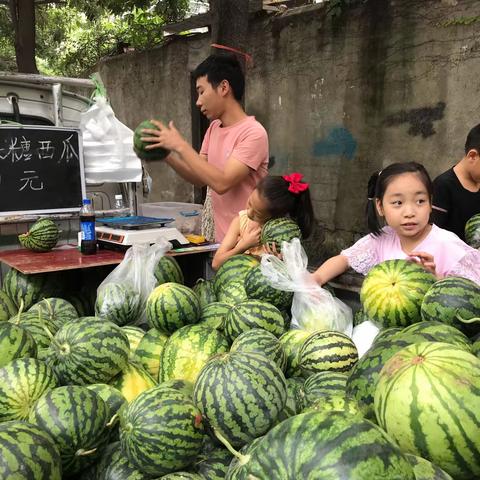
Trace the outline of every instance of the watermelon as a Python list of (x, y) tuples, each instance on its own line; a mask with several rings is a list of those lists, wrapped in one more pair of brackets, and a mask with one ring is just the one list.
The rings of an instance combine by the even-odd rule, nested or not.
[(375, 337), (373, 343), (374, 344), (378, 343), (381, 341), (386, 340), (393, 337), (398, 333), (402, 331), (404, 329), (401, 327), (391, 327), (384, 329), (379, 331), (379, 332)]
[(172, 334), (164, 345), (160, 364), (159, 377), (160, 382), (177, 379), (178, 380), (185, 380), (194, 383), (200, 371), (212, 356), (221, 353), (226, 353), (229, 349), (229, 344), (223, 334), (216, 329), (202, 325), (188, 325), (181, 328)]
[(49, 433), (56, 443), (61, 455), (63, 472), (65, 476), (80, 472), (95, 461), (108, 438), (108, 431), (106, 427), (108, 420), (108, 409), (105, 403), (98, 394), (82, 386), (64, 386), (53, 389), (40, 398), (31, 409), (28, 421)]
[(424, 342), (412, 345), (401, 350), (388, 360), (381, 371), (376, 390), (374, 403), (375, 413), (379, 424), (399, 446), (405, 452), (420, 456), (434, 463), (457, 480), (480, 478), (480, 360), (473, 355), (447, 343), (435, 342)]
[(480, 286), (470, 280), (459, 277), (446, 277), (436, 282), (428, 291), (423, 300), (421, 307), (421, 311), (422, 319), (426, 321), (436, 320), (456, 327), (461, 329), (468, 334), (472, 336), (480, 332), (480, 322), (468, 324), (471, 319), (480, 317)]
[(150, 134), (142, 132), (143, 129), (149, 129), (158, 130), (158, 127), (153, 124), (150, 120), (144, 120), (138, 125), (134, 131), (133, 140), (133, 147), (134, 151), (138, 157), (142, 160), (162, 160), (169, 155), (170, 151), (160, 147), (149, 150), (146, 150), (145, 147), (152, 144), (151, 142), (143, 142), (141, 137), (149, 137)]
[(168, 336), (158, 330), (153, 328), (148, 331), (141, 339), (136, 349), (135, 350), (133, 359), (141, 364), (144, 369), (156, 380), (159, 376), (159, 372), (161, 356), (164, 346), (168, 338)]
[(260, 354), (247, 352), (235, 352), (214, 356), (202, 369), (196, 381), (193, 395), (194, 401), (217, 435), (223, 437), (234, 446), (241, 446), (268, 431), (275, 422), (279, 414), (285, 406), (287, 394), (286, 389), (286, 381), (282, 372), (275, 362)]
[(301, 374), (300, 369), (298, 364), (299, 360), (299, 352), (304, 341), (312, 334), (309, 331), (297, 329), (292, 329), (283, 334), (279, 339), (281, 344), (282, 344), (287, 357), (286, 370), (286, 376), (289, 377), (299, 376)]
[(268, 220), (262, 227), (260, 238), (262, 245), (268, 245), (272, 248), (276, 248), (277, 252), (281, 251), (282, 242), (289, 242), (294, 238), (302, 239), (302, 234), (298, 225), (291, 219), (287, 217), (281, 217)]
[(480, 358), (480, 339), (478, 339), (473, 343), (472, 348), (472, 353), (476, 355), (476, 356)]
[(7, 293), (0, 289), (0, 322), (8, 320), (12, 317), (17, 314), (18, 310), (17, 306), (15, 304), (11, 298), (7, 294)]
[(31, 307), (28, 311), (28, 313), (37, 312), (41, 312), (41, 318), (53, 323), (56, 332), (63, 324), (71, 320), (74, 320), (78, 318), (78, 313), (74, 306), (66, 300), (62, 298), (50, 297), (52, 298), (45, 298)]
[(361, 416), (360, 408), (356, 400), (348, 396), (343, 393), (338, 392), (334, 393), (325, 393), (317, 398), (317, 400), (307, 406), (302, 413), (312, 412), (314, 411), (318, 412), (335, 411), (344, 411), (353, 415), (357, 415)]
[(120, 326), (135, 322), (140, 315), (142, 306), (140, 294), (131, 286), (125, 283), (119, 283), (109, 282), (99, 287), (95, 307), (95, 316), (108, 320)]
[(437, 466), (425, 459), (411, 454), (405, 454), (406, 459), (407, 459), (413, 468), (415, 476), (415, 480), (453, 480), (451, 476)]
[(181, 393), (189, 399), (193, 399), (193, 394), (194, 386), (192, 383), (185, 380), (169, 380), (159, 384), (164, 388), (170, 388), (175, 390)]
[(106, 384), (92, 384), (85, 387), (93, 391), (98, 394), (105, 403), (108, 409), (107, 419), (111, 420), (112, 418), (127, 402), (125, 398), (119, 390), (110, 385)]
[(32, 358), (15, 359), (10, 363), (0, 369), (0, 422), (11, 420), (24, 420), (28, 418), (29, 412), (32, 405), (42, 396), (47, 392), (58, 386), (58, 381), (53, 370), (43, 362)]
[(154, 275), (156, 279), (158, 285), (165, 283), (173, 283), (184, 284), (184, 276), (180, 266), (175, 258), (171, 256), (163, 256), (157, 263), (154, 269)]
[(8, 421), (0, 424), (0, 478), (7, 480), (62, 480), (62, 464), (59, 451), (52, 436), (44, 430), (26, 422), (20, 421)]
[(32, 336), (37, 346), (37, 356), (41, 349), (48, 348), (54, 335), (57, 331), (55, 324), (47, 318), (43, 318), (42, 313), (38, 311), (29, 312), (24, 313), (19, 313), (10, 319), (9, 322), (22, 328)]
[(193, 290), (197, 295), (199, 299), (201, 308), (203, 309), (208, 305), (212, 303), (217, 301), (215, 291), (213, 285), (213, 280), (205, 280), (202, 278), (198, 279), (193, 287)]
[(306, 378), (318, 372), (328, 371), (337, 372), (349, 372), (358, 360), (358, 353), (354, 343), (348, 336), (342, 333), (334, 331), (319, 331), (311, 334), (304, 342), (299, 352), (299, 366), (304, 377)]
[(304, 379), (296, 377), (286, 379), (287, 391), (287, 396), (286, 403), (284, 409), (280, 413), (277, 419), (277, 423), (279, 423), (290, 417), (298, 414), (304, 409), (305, 405), (305, 400)]
[(129, 343), (130, 352), (133, 356), (141, 340), (145, 334), (145, 332), (142, 328), (133, 326), (132, 325), (129, 325), (121, 327), (122, 332), (126, 335)]
[(109, 445), (105, 450), (98, 464), (95, 480), (146, 480), (151, 477), (147, 476), (132, 465), (121, 450), (120, 442), (116, 442)]
[(413, 261), (401, 260), (388, 260), (378, 264), (371, 269), (364, 279), (360, 293), (360, 298), (363, 309), (369, 318), (383, 328), (391, 327), (403, 327), (421, 320), (420, 310), (423, 298), (428, 290), (435, 281), (435, 277)]
[(130, 402), (136, 398), (143, 392), (156, 386), (157, 382), (143, 367), (133, 362), (128, 362), (121, 372), (111, 380), (110, 384), (117, 389), (128, 402)]
[(62, 326), (53, 339), (47, 355), (46, 361), (54, 369), (63, 385), (70, 384), (85, 385), (93, 383), (107, 383), (126, 366), (129, 354), (129, 346), (127, 337), (118, 326), (111, 322), (95, 317), (85, 317), (78, 320), (69, 322)]
[(346, 388), (348, 377), (346, 374), (332, 371), (324, 371), (315, 373), (307, 378), (304, 384), (305, 400), (306, 404), (313, 404), (320, 398), (325, 395), (330, 395), (335, 394), (346, 396)]
[(161, 480), (205, 480), (205, 477), (202, 476), (198, 474), (189, 472), (174, 472), (161, 477)]
[(259, 264), (259, 262), (255, 257), (244, 254), (238, 254), (240, 255), (235, 255), (227, 259), (220, 267), (216, 273), (213, 280), (214, 284), (214, 288), (217, 298), (221, 290), (229, 283), (233, 281), (243, 282), (250, 269)]
[(268, 284), (261, 270), (261, 265), (257, 265), (251, 269), (247, 274), (244, 281), (244, 286), (246, 294), (249, 299), (259, 299), (270, 303), (275, 306), (280, 310), (284, 310), (290, 308), (293, 300), (293, 292), (287, 292), (275, 289)]
[(146, 311), (146, 315), (150, 328), (155, 328), (169, 335), (183, 326), (196, 323), (198, 321), (201, 312), (199, 300), (193, 290), (183, 285), (176, 283), (164, 283), (155, 288), (149, 296), (147, 300)]
[(0, 368), (6, 365), (16, 358), (32, 357), (36, 357), (37, 351), (37, 347), (35, 341), (32, 336), (27, 330), (8, 322), (0, 322)]
[(46, 252), (54, 248), (58, 240), (60, 231), (55, 222), (48, 218), (40, 218), (31, 226), (29, 231), (18, 236), (19, 242), (23, 247), (36, 252)]
[(230, 350), (232, 352), (252, 352), (262, 354), (274, 361), (279, 366), (282, 371), (284, 371), (286, 367), (286, 355), (282, 345), (277, 337), (268, 331), (261, 329), (255, 328), (244, 332), (235, 339)]
[(224, 480), (230, 463), (232, 459), (232, 454), (226, 449), (215, 444), (207, 437), (203, 443), (201, 452), (196, 458), (191, 468), (191, 470), (198, 474), (203, 480)]
[(203, 325), (210, 326), (219, 330), (223, 332), (224, 328), (225, 318), (233, 305), (223, 302), (213, 302), (202, 309), (200, 317), (200, 321)]
[(334, 479), (357, 480), (372, 479), (395, 480), (415, 480), (412, 468), (398, 448), (379, 427), (368, 421), (344, 411), (328, 411), (304, 413), (291, 417), (270, 430), (246, 455), (242, 455), (237, 469), (230, 467), (226, 480), (277, 479), (307, 480), (312, 479)]
[(465, 225), (465, 239), (466, 243), (476, 249), (480, 248), (480, 214), (476, 214), (467, 221)]
[(120, 413), (120, 439), (123, 452), (134, 466), (146, 474), (153, 476), (159, 476), (188, 467), (194, 460), (201, 450), (204, 432), (201, 413), (184, 394), (171, 388), (159, 385), (142, 393), (125, 408)]
[(243, 301), (248, 300), (248, 296), (245, 289), (244, 281), (240, 280), (236, 281), (231, 281), (224, 285), (218, 293), (217, 298), (219, 302), (226, 303), (230, 305), (234, 305)]
[(279, 338), (285, 331), (285, 320), (281, 312), (275, 307), (269, 303), (258, 300), (247, 300), (231, 307), (225, 319), (225, 323), (224, 330), (229, 340), (233, 342), (234, 339), (242, 333), (253, 328), (261, 328), (270, 332)]

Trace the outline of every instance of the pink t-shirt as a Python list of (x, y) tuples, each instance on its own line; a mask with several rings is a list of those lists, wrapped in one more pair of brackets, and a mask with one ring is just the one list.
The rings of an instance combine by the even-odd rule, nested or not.
[[(424, 240), (414, 250), (433, 254), (437, 274), (441, 277), (450, 276), (460, 276), (471, 280), (480, 285), (480, 251), (469, 246), (453, 233), (432, 224), (432, 229)], [(348, 249), (342, 251), (341, 254), (347, 257), (350, 267), (362, 274), (366, 275), (371, 268), (382, 261), (394, 259), (407, 259), (408, 255), (402, 250), (399, 237), (391, 227), (386, 226), (382, 230), (382, 234), (376, 237), (371, 234), (364, 236)]]
[(249, 116), (235, 124), (227, 127), (221, 127), (220, 120), (215, 120), (210, 124), (203, 141), (200, 153), (207, 156), (208, 162), (223, 171), (228, 159), (232, 157), (248, 166), (250, 170), (248, 176), (241, 182), (222, 195), (218, 194), (212, 190), (211, 194), (215, 225), (215, 236), (217, 243), (222, 241), (233, 218), (237, 215), (239, 211), (245, 208), (248, 198), (258, 182), (268, 174), (268, 137), (265, 129), (253, 116)]

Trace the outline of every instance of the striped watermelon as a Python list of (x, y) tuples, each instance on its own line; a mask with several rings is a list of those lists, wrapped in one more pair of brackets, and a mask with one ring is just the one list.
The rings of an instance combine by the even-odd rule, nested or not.
[(311, 334), (304, 342), (299, 353), (299, 365), (302, 372), (302, 376), (306, 378), (318, 372), (328, 371), (337, 372), (349, 372), (358, 360), (358, 353), (354, 343), (348, 336), (342, 333), (334, 331), (319, 331)]
[(42, 319), (46, 319), (54, 324), (56, 331), (65, 323), (71, 320), (74, 320), (78, 318), (78, 314), (74, 306), (66, 300), (62, 298), (50, 297), (52, 298), (45, 298), (31, 307), (28, 311), (28, 313), (37, 312), (41, 312)]
[(7, 480), (62, 480), (62, 464), (59, 451), (51, 435), (42, 429), (34, 425), (21, 421), (11, 421), (0, 424), (0, 478)]
[(459, 277), (446, 277), (436, 282), (428, 291), (423, 300), (421, 307), (422, 319), (428, 321), (436, 320), (444, 323), (449, 324), (461, 329), (472, 336), (480, 332), (480, 323), (464, 324), (462, 319), (467, 321), (471, 319), (480, 317), (480, 286), (470, 280)]
[(159, 476), (188, 467), (194, 460), (201, 450), (204, 431), (201, 414), (191, 401), (180, 392), (160, 385), (142, 393), (124, 409), (120, 413), (120, 439), (123, 452), (134, 466), (146, 474), (153, 476)]
[(170, 388), (175, 390), (181, 393), (189, 399), (192, 400), (193, 398), (193, 393), (194, 387), (193, 383), (189, 382), (185, 380), (169, 380), (159, 384), (164, 388)]
[(223, 302), (213, 302), (202, 309), (200, 317), (200, 321), (203, 325), (210, 326), (219, 330), (223, 332), (224, 328), (225, 318), (231, 308), (230, 304)]
[(305, 402), (304, 379), (296, 377), (286, 379), (287, 391), (287, 397), (285, 407), (279, 415), (277, 419), (277, 424), (284, 420), (300, 413), (305, 407)]
[(162, 480), (205, 480), (205, 477), (202, 476), (198, 474), (190, 472), (174, 472), (161, 477)]
[(54, 248), (58, 240), (60, 232), (57, 225), (50, 218), (40, 218), (31, 226), (29, 231), (18, 236), (19, 242), (23, 247), (36, 252), (46, 252)]
[(195, 384), (194, 393), (194, 402), (207, 420), (218, 436), (223, 436), (232, 446), (241, 446), (268, 431), (275, 422), (279, 414), (285, 406), (287, 394), (286, 389), (286, 381), (282, 372), (275, 362), (260, 354), (241, 352), (235, 352), (214, 356), (201, 371)]
[(216, 445), (207, 436), (203, 443), (201, 452), (200, 452), (191, 468), (195, 472), (204, 480), (224, 480), (233, 455), (226, 449)]
[(313, 412), (343, 411), (355, 415), (362, 416), (360, 410), (359, 406), (356, 400), (343, 393), (338, 392), (334, 393), (324, 393), (322, 396), (318, 397), (316, 401), (310, 404), (304, 409), (302, 413)]
[(212, 356), (221, 353), (226, 353), (229, 349), (229, 344), (223, 334), (216, 329), (202, 325), (188, 325), (181, 328), (172, 334), (164, 345), (160, 364), (159, 377), (160, 382), (171, 380), (185, 380), (194, 383), (200, 371)]
[(0, 368), (6, 365), (16, 358), (32, 357), (36, 357), (37, 351), (37, 347), (32, 335), (27, 330), (8, 322), (0, 322)]
[(48, 432), (55, 441), (61, 454), (63, 471), (65, 476), (80, 472), (95, 461), (108, 438), (108, 431), (106, 427), (108, 420), (108, 409), (104, 401), (94, 392), (82, 386), (63, 386), (49, 391), (37, 401), (30, 411), (29, 422)]
[(217, 298), (219, 302), (226, 303), (230, 305), (234, 305), (243, 301), (248, 300), (248, 296), (245, 289), (244, 281), (240, 280), (236, 281), (231, 281), (224, 285), (218, 293)]
[(255, 266), (259, 264), (259, 262), (255, 257), (244, 254), (239, 254), (231, 257), (224, 262), (217, 271), (213, 280), (214, 284), (214, 289), (218, 300), (218, 296), (221, 290), (229, 283), (233, 281), (238, 281), (243, 282), (248, 271)]
[(416, 263), (405, 260), (388, 260), (378, 264), (370, 270), (363, 282), (360, 294), (360, 299), (364, 310), (368, 317), (383, 327), (391, 327), (406, 326), (421, 320), (420, 309), (423, 298), (428, 290), (435, 281), (435, 277)]
[(379, 343), (381, 341), (386, 340), (392, 338), (398, 333), (402, 331), (404, 329), (401, 327), (390, 327), (379, 331), (379, 333), (375, 336), (373, 344)]
[(159, 376), (159, 372), (161, 356), (164, 346), (168, 338), (168, 336), (156, 329), (151, 329), (141, 338), (140, 342), (135, 350), (133, 359), (141, 364), (146, 371), (156, 380)]
[(261, 328), (270, 332), (279, 338), (285, 331), (285, 320), (281, 312), (275, 307), (269, 303), (258, 300), (246, 300), (232, 307), (225, 318), (225, 325), (224, 329), (227, 336), (231, 342), (240, 334), (253, 328)]
[(108, 320), (120, 326), (135, 322), (138, 318), (141, 312), (142, 303), (140, 294), (131, 286), (125, 283), (119, 283), (109, 282), (99, 287), (95, 307), (95, 316)]
[(245, 278), (244, 285), (246, 294), (249, 299), (259, 299), (270, 303), (278, 308), (278, 309), (283, 310), (290, 308), (292, 303), (293, 296), (293, 292), (287, 292), (275, 289), (268, 284), (261, 270), (261, 265), (257, 265), (248, 272)]
[(127, 336), (128, 341), (131, 355), (134, 354), (141, 340), (146, 332), (142, 328), (133, 326), (132, 325), (129, 325), (121, 327), (122, 332)]
[(112, 418), (127, 402), (125, 398), (119, 390), (110, 385), (106, 384), (93, 384), (85, 386), (90, 390), (95, 391), (105, 403), (108, 409), (108, 413), (107, 418), (110, 422)]
[(415, 476), (415, 480), (453, 480), (451, 476), (437, 466), (428, 461), (423, 458), (410, 454), (405, 454), (406, 459), (407, 459), (413, 468)]
[(346, 374), (330, 371), (324, 371), (315, 373), (307, 378), (304, 385), (305, 398), (306, 404), (312, 404), (317, 401), (323, 396), (335, 394), (345, 396), (346, 394), (346, 388), (348, 377)]
[(476, 214), (467, 221), (465, 225), (465, 237), (466, 243), (475, 248), (480, 248), (480, 214)]
[(22, 328), (28, 332), (33, 338), (37, 346), (37, 357), (41, 349), (48, 348), (54, 335), (57, 331), (55, 324), (47, 318), (44, 319), (41, 312), (30, 312), (20, 313), (10, 319), (9, 322)]
[(166, 283), (173, 283), (184, 284), (184, 276), (180, 266), (175, 258), (171, 256), (162, 256), (155, 267), (154, 271), (154, 275), (156, 279), (158, 285)]
[(149, 150), (144, 149), (151, 143), (141, 141), (141, 138), (149, 135), (141, 131), (144, 129), (149, 129), (158, 130), (158, 127), (156, 125), (152, 124), (150, 120), (144, 120), (135, 128), (133, 138), (133, 147), (134, 151), (139, 158), (143, 160), (161, 160), (165, 158), (169, 155), (170, 151), (163, 148), (157, 148)]
[(66, 323), (56, 334), (49, 349), (46, 361), (54, 369), (63, 385), (72, 384), (83, 385), (95, 383), (107, 383), (125, 367), (129, 354), (129, 346), (127, 337), (118, 326), (111, 322), (94, 317), (86, 317)]
[(111, 380), (110, 384), (117, 389), (128, 402), (130, 402), (139, 396), (143, 392), (156, 386), (157, 382), (143, 367), (133, 362), (128, 362), (121, 372)]
[(277, 337), (271, 333), (263, 329), (255, 328), (244, 332), (235, 339), (230, 350), (232, 352), (250, 352), (259, 353), (274, 361), (283, 372), (286, 367), (286, 355), (282, 345)]
[(279, 339), (281, 344), (282, 344), (287, 357), (286, 372), (287, 377), (301, 376), (301, 372), (299, 366), (299, 351), (304, 342), (311, 334), (311, 332), (297, 329), (292, 329), (283, 334)]
[(193, 287), (193, 290), (197, 295), (199, 299), (201, 308), (203, 309), (208, 305), (212, 303), (217, 301), (217, 300), (213, 284), (213, 280), (205, 280), (202, 278), (198, 279)]
[(398, 480), (415, 480), (412, 468), (398, 448), (385, 434), (380, 428), (368, 421), (344, 411), (338, 412), (327, 411), (300, 414), (289, 418), (272, 429), (245, 455), (241, 459), (237, 468), (230, 468), (226, 480), (281, 479), (303, 480), (312, 479), (328, 479), (363, 480), (367, 479)]
[(260, 238), (262, 245), (269, 245), (276, 248), (277, 252), (281, 251), (282, 242), (289, 242), (294, 238), (302, 239), (301, 231), (298, 225), (291, 219), (287, 217), (283, 217), (279, 218), (275, 218), (267, 221), (263, 226), (261, 232), (261, 238)]
[(201, 312), (199, 300), (193, 290), (183, 285), (176, 283), (164, 283), (154, 289), (147, 299), (146, 314), (150, 328), (155, 328), (169, 335), (183, 326), (196, 323), (198, 321)]
[(0, 422), (11, 420), (27, 420), (30, 409), (35, 402), (48, 391), (58, 387), (58, 381), (55, 374), (52, 369), (43, 362), (31, 358), (15, 359), (10, 363), (0, 369)]
[(11, 298), (7, 294), (7, 293), (0, 289), (0, 322), (8, 320), (12, 317), (17, 314), (18, 310), (17, 306), (15, 304)]
[(374, 404), (376, 416), (379, 424), (405, 452), (420, 456), (434, 463), (458, 480), (476, 478), (480, 478), (480, 360), (473, 355), (446, 343), (436, 342), (424, 342), (407, 347), (396, 353), (383, 367), (377, 385)]

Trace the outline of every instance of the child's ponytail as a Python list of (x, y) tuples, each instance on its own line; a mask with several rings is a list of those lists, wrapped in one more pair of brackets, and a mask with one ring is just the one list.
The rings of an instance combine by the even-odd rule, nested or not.
[(378, 237), (381, 233), (381, 227), (378, 218), (376, 210), (376, 190), (378, 179), (381, 173), (381, 171), (373, 173), (368, 181), (367, 192), (367, 199), (366, 210), (367, 224), (369, 232)]

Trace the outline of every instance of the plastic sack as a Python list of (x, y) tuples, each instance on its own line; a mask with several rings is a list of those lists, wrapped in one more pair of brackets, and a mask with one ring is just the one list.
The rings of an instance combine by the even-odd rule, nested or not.
[(83, 154), (86, 182), (91, 183), (114, 182), (142, 182), (142, 166), (140, 160), (133, 151), (133, 131), (126, 126), (117, 119), (111, 107), (104, 96), (96, 96), (93, 105), (85, 112), (81, 114), (80, 128), (83, 136)]
[(291, 328), (298, 328), (310, 331), (321, 330), (330, 330), (342, 332), (351, 337), (353, 322), (352, 312), (349, 306), (333, 296), (329, 291), (319, 286), (312, 278), (307, 269), (308, 259), (299, 239), (295, 238), (290, 242), (282, 242), (282, 250), (283, 261), (273, 255), (262, 255), (261, 264), (261, 270), (268, 284), (277, 289), (284, 291), (294, 292), (291, 311), (292, 315)]
[(361, 323), (353, 328), (352, 339), (357, 349), (359, 358), (362, 358), (365, 353), (369, 350), (372, 345), (375, 338), (378, 334), (380, 330), (374, 323), (368, 320)]
[(95, 307), (95, 315), (110, 320), (119, 325), (124, 325), (134, 323), (142, 323), (145, 319), (145, 305), (148, 297), (158, 283), (153, 273), (158, 262), (172, 246), (166, 240), (161, 240), (153, 245), (142, 244), (134, 245), (128, 249), (123, 260), (103, 281), (97, 289), (97, 299)]

